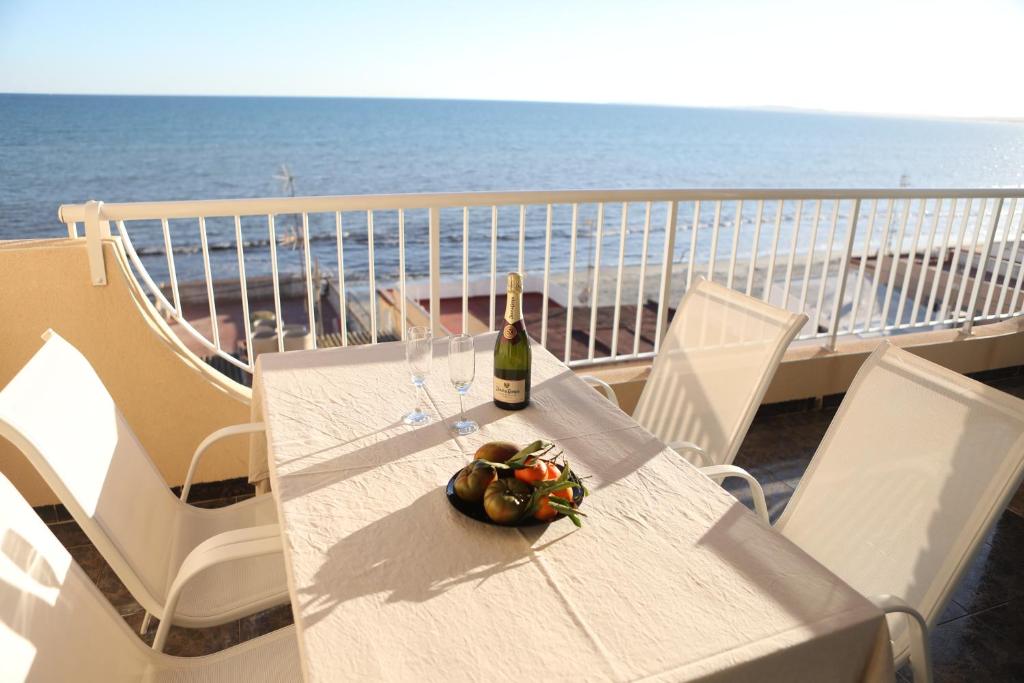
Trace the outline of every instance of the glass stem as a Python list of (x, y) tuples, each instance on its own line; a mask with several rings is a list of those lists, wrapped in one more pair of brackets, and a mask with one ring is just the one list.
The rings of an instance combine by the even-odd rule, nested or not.
[(416, 390), (416, 413), (424, 413), (423, 406), (423, 400), (422, 393), (424, 390), (423, 384), (417, 383), (415, 384)]
[(464, 410), (464, 394), (459, 390), (460, 403), (460, 407), (461, 423), (466, 421)]

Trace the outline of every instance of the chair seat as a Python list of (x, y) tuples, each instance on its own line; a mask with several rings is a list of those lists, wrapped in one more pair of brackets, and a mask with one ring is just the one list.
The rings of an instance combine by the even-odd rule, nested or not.
[(186, 659), (164, 655), (155, 663), (146, 679), (158, 683), (201, 683), (207, 681), (221, 683), (250, 683), (254, 681), (267, 681), (284, 682), (301, 680), (300, 662), (294, 626), (290, 626), (214, 654)]
[[(283, 558), (278, 554), (220, 563), (203, 571), (187, 583), (176, 610), (175, 623), (187, 627), (199, 627), (222, 623), (236, 615), (240, 616), (288, 602), (289, 598)], [(272, 496), (264, 494), (223, 508), (203, 509), (188, 506), (187, 530), (181, 540), (183, 548), (191, 549), (207, 539), (225, 531), (276, 523), (277, 517), (275, 504)], [(177, 559), (179, 567), (187, 554)]]

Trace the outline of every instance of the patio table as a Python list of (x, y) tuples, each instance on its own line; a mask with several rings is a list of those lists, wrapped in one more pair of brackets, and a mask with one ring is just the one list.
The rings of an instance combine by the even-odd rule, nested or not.
[[(893, 680), (886, 618), (871, 603), (753, 515), (745, 507), (590, 388), (545, 350), (534, 345), (532, 405), (520, 412), (503, 412), (491, 403), (493, 333), (477, 337), (477, 379), (465, 401), (468, 415), (482, 426), (477, 433), (457, 438), (448, 427), (458, 414), (458, 397), (448, 379), (445, 341), (436, 342), (426, 391), (432, 422), (416, 429), (400, 421), (416, 401), (400, 343), (260, 356), (255, 381), (254, 410), (267, 424), (267, 453), (253, 449), (254, 474), (266, 463), (284, 534), (286, 563), (305, 679), (312, 682), (367, 679), (590, 680), (840, 681)], [(563, 517), (548, 525), (514, 529), (486, 525), (458, 513), (443, 491), (450, 477), (488, 440), (509, 440), (524, 444), (538, 438), (555, 441), (590, 488), (582, 530)]]

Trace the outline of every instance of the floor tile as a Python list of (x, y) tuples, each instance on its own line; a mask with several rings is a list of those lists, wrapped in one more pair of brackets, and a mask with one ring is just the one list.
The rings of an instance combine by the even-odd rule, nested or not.
[[(244, 476), (227, 480), (215, 482), (203, 482), (193, 484), (190, 490), (189, 502), (202, 501), (225, 498), (231, 498), (242, 495), (254, 493), (254, 488)], [(180, 496), (181, 487), (177, 486), (171, 489), (176, 496)]]
[[(762, 483), (762, 488), (764, 492), (769, 514), (769, 521), (774, 524), (781, 514), (793, 493), (793, 489), (785, 483), (779, 482)], [(728, 478), (723, 483), (723, 487), (741, 502), (750, 509), (754, 509), (752, 497), (747, 482), (738, 478)]]
[(108, 599), (114, 608), (122, 615), (135, 612), (141, 609), (128, 590), (93, 545), (81, 545), (68, 549), (74, 559)]
[(793, 487), (798, 483), (818, 446), (834, 414), (834, 409), (819, 410), (773, 416), (753, 423), (737, 455), (736, 464), (749, 470), (753, 475), (756, 470), (767, 474), (769, 480), (783, 482)]
[(78, 546), (90, 544), (89, 538), (76, 522), (71, 521), (61, 522), (48, 525), (51, 531), (66, 548), (74, 548)]
[(287, 604), (272, 608), (240, 620), (240, 640), (243, 641), (263, 635), (294, 623), (291, 605)]
[(33, 508), (38, 516), (46, 523), (49, 524), (72, 520), (71, 516), (63, 505), (59, 504), (50, 504)]
[(943, 624), (962, 617), (968, 614), (967, 610), (961, 605), (951, 598), (948, 603), (940, 615), (937, 621), (938, 624)]
[(1019, 376), (1001, 379), (990, 382), (987, 384), (1019, 398), (1024, 398), (1024, 376)]
[[(200, 656), (214, 653), (237, 644), (239, 640), (239, 621), (233, 621), (226, 624), (207, 628), (193, 629), (172, 626), (163, 652), (174, 656), (191, 657)], [(140, 611), (126, 617), (126, 623), (137, 634), (143, 621), (144, 613)], [(153, 618), (145, 635), (141, 636), (148, 647), (152, 645), (160, 621)]]
[(1024, 517), (1024, 484), (1016, 492), (1009, 505), (1009, 509), (1018, 515)]
[(38, 506), (33, 508), (37, 515), (47, 524), (55, 523), (59, 521), (55, 505), (48, 505)]
[(1024, 603), (1016, 601), (938, 626), (933, 630), (930, 640), (934, 665), (934, 678), (938, 683), (963, 681), (973, 683), (1016, 681), (1024, 680), (1024, 650), (1021, 646), (1024, 641)]
[(969, 613), (985, 610), (1024, 597), (1024, 574), (1021, 570), (1024, 565), (1024, 520), (1011, 512), (1006, 512), (973, 559), (953, 595), (953, 599)]
[(193, 507), (205, 508), (214, 508), (225, 507), (235, 503), (236, 501), (234, 497), (227, 497), (225, 498), (221, 498), (209, 500), (197, 501), (193, 500), (189, 502)]

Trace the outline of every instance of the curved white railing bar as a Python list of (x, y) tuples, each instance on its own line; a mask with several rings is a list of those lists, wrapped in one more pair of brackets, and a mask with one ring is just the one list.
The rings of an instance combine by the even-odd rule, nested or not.
[[(179, 308), (175, 308), (166, 298), (159, 287), (152, 279), (139, 257), (129, 237), (122, 221), (118, 221), (116, 225), (128, 258), (154, 298), (168, 310), (174, 310), (173, 319), (180, 324), (183, 330), (191, 337), (220, 357), (243, 370), (251, 372), (254, 368), (225, 352), (219, 345), (219, 339), (216, 343), (208, 339), (193, 327), (191, 323), (184, 317)], [(212, 285), (209, 290), (212, 298)]]
[[(526, 269), (541, 282), (530, 289), (543, 296), (535, 335), (571, 366), (650, 357), (657, 352), (670, 312), (696, 273), (773, 303), (808, 314), (810, 322), (797, 339), (819, 339), (833, 349), (840, 334), (891, 333), (959, 324), (967, 334), (975, 324), (1020, 315), (1024, 270), (1024, 189), (900, 189), (676, 189), (588, 190), (367, 195), (62, 205), (58, 213), (73, 238), (84, 224), (94, 285), (106, 283), (97, 246), (115, 223), (126, 254), (154, 300), (192, 338), (229, 363), (251, 373), (253, 362), (236, 358), (239, 349), (224, 347), (215, 323), (209, 335), (199, 333), (183, 311), (179, 272), (203, 273), (204, 307), (215, 322), (218, 309), (214, 264), (208, 232), (219, 219), (234, 220), (226, 233), (232, 236), (244, 324), (238, 336), (252, 349), (253, 336), (242, 220), (255, 218), (265, 226), (267, 253), (258, 255), (269, 266), (275, 316), (283, 327), (282, 275), (306, 287), (297, 308), (313, 333), (325, 325), (319, 304), (320, 257), (337, 264), (327, 271), (337, 289), (338, 329), (343, 344), (348, 344), (357, 290), (369, 296), (367, 336), (373, 343), (390, 317), (382, 314), (376, 289), (390, 284), (392, 273), (380, 264), (395, 249), (398, 328), (404, 328), (407, 312), (427, 307), (434, 331), (441, 333), (441, 299), (461, 299), (455, 318), (470, 324), (470, 299), (480, 297), (490, 305), (476, 328), (495, 329), (500, 262)], [(193, 253), (175, 255), (168, 222), (184, 219), (198, 227), (200, 240)], [(130, 237), (151, 229), (150, 267), (167, 268), (169, 295), (154, 280)], [(280, 245), (290, 239), (302, 255), (282, 273)], [(278, 216), (295, 216), (295, 235), (290, 235)], [(312, 239), (329, 240), (331, 249), (313, 251)], [(451, 241), (458, 247), (442, 263), (441, 253)], [(470, 242), (477, 244), (478, 264), (471, 265)], [(421, 272), (407, 272), (411, 261), (426, 264)], [(157, 225), (128, 229), (140, 220)], [(284, 335), (277, 335), (277, 349), (285, 348)]]

